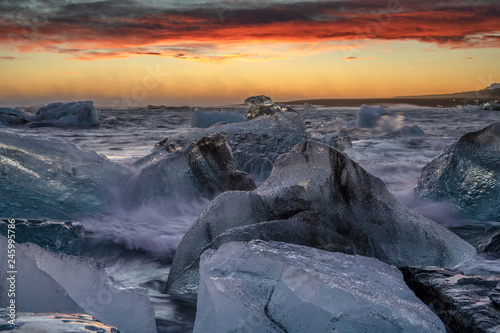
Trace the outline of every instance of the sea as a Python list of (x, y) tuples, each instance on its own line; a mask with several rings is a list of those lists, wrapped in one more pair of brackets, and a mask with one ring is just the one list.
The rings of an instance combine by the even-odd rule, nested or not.
[[(196, 296), (175, 296), (162, 294), (176, 248), (184, 234), (208, 204), (210, 200), (203, 198), (159, 198), (132, 211), (118, 208), (112, 212), (78, 219), (86, 229), (87, 244), (83, 254), (101, 262), (110, 276), (123, 285), (146, 288), (154, 307), (158, 332), (192, 332), (196, 311)], [(389, 189), (403, 205), (415, 212), (446, 226), (468, 241), (473, 242), (481, 237), (486, 230), (500, 229), (500, 222), (479, 222), (460, 218), (455, 209), (446, 203), (425, 202), (416, 198), (413, 191), (422, 168), (439, 154), (447, 146), (453, 143), (466, 133), (479, 130), (491, 123), (500, 121), (500, 112), (464, 107), (445, 108), (439, 107), (433, 108), (399, 104), (384, 106), (398, 115), (398, 121), (406, 125), (418, 125), (427, 135), (419, 137), (397, 137), (362, 131), (352, 134), (352, 147), (345, 150), (346, 154), (370, 173), (382, 179)], [(191, 129), (191, 115), (195, 108), (180, 108), (170, 107), (154, 109), (143, 108), (131, 109), (98, 109), (101, 126), (94, 128), (65, 128), (49, 127), (8, 129), (19, 133), (63, 138), (84, 149), (96, 151), (117, 163), (128, 165), (151, 152), (155, 144), (167, 136)], [(310, 128), (329, 128), (339, 117), (349, 122), (356, 120), (359, 107), (332, 107), (292, 105), (307, 121)], [(500, 275), (500, 260), (483, 255), (477, 255), (460, 267), (466, 274)], [(240, 105), (217, 107), (199, 109), (206, 111), (233, 111), (246, 115), (249, 107)]]

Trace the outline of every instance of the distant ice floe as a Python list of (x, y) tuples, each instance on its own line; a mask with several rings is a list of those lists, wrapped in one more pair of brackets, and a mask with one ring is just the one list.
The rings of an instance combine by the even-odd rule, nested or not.
[(252, 241), (248, 243), (232, 242), (223, 244), (217, 251), (208, 250), (203, 253), (200, 266), (200, 286), (194, 332), (301, 332), (447, 332), (440, 320), (406, 285), (398, 269), (372, 258), (328, 252), (308, 247), (276, 242)]

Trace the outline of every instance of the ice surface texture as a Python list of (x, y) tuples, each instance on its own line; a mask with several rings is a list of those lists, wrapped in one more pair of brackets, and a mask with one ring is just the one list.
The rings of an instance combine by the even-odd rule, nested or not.
[[(115, 327), (109, 326), (102, 323), (97, 319), (91, 316), (83, 314), (46, 313), (16, 313), (16, 323), (15, 327), (7, 323), (9, 319), (0, 308), (0, 331), (12, 331), (18, 333), (72, 333), (74, 332), (83, 333), (87, 332), (92, 333), (119, 333), (120, 331)], [(3, 322), (2, 318), (5, 318), (5, 322)]]
[(124, 191), (132, 196), (132, 203), (137, 203), (158, 196), (198, 196), (202, 195), (211, 198), (224, 191), (231, 190), (252, 190), (256, 188), (254, 181), (249, 175), (237, 169), (224, 135), (220, 133), (215, 133), (189, 143), (181, 149), (177, 149), (177, 147), (167, 146), (162, 150), (158, 150), (138, 161), (135, 165), (143, 168), (137, 176), (132, 180), (129, 188)]
[(220, 132), (225, 133), (235, 161), (238, 169), (248, 173), (260, 180), (265, 180), (271, 171), (276, 158), (280, 155), (289, 151), (294, 145), (307, 139), (306, 127), (304, 123), (304, 119), (297, 113), (285, 112), (279, 112), (271, 116), (261, 116), (246, 122), (229, 124), (217, 124), (209, 128), (203, 129), (192, 129), (179, 134), (170, 136), (156, 144), (156, 149), (165, 150), (171, 150), (177, 148), (184, 147), (193, 141), (196, 141), (214, 132)]
[[(103, 322), (115, 326), (123, 333), (156, 332), (153, 307), (144, 289), (125, 288), (115, 283), (107, 274), (99, 263), (89, 258), (55, 254), (30, 243), (16, 244), (16, 267), (17, 271), (16, 280), (16, 310), (23, 312), (48, 312), (85, 313), (96, 317)], [(7, 257), (7, 250), (0, 251), (0, 262), (3, 266), (0, 275), (0, 291), (8, 290)], [(0, 297), (0, 307), (6, 308), (9, 301), (7, 292), (1, 292)], [(0, 235), (0, 248), (7, 249), (7, 239)]]
[(253, 239), (276, 240), (315, 247), (331, 251), (368, 256), (398, 266), (420, 266), (429, 265), (453, 267), (463, 262), (476, 253), (474, 248), (444, 227), (410, 211), (400, 204), (380, 179), (369, 174), (346, 155), (331, 147), (315, 142), (306, 141), (297, 145), (288, 153), (279, 157), (269, 178), (253, 192), (225, 192), (213, 200), (188, 231), (180, 243), (174, 258), (167, 284), (167, 293), (187, 293), (196, 291), (199, 255), (207, 248), (216, 248), (227, 241), (249, 241)]
[(94, 106), (92, 101), (81, 101), (83, 102), (60, 103), (52, 103), (40, 108), (37, 112), (30, 126), (45, 126), (68, 127), (90, 127), (99, 125), (99, 121), (96, 108)]
[(65, 219), (104, 210), (112, 196), (111, 192), (111, 184), (118, 184), (123, 177), (128, 176), (130, 171), (109, 161), (106, 157), (91, 151), (85, 151), (62, 139), (16, 134), (1, 130), (0, 137), (0, 217), (45, 218)]
[[(15, 219), (16, 243), (23, 243), (30, 242), (36, 244), (43, 248), (59, 253), (63, 253), (71, 255), (79, 255), (82, 251), (85, 244), (85, 234), (83, 226), (79, 223), (65, 222), (61, 221), (39, 220), (29, 220)], [(7, 237), (8, 233), (8, 227), (9, 219), (0, 219), (0, 235)]]
[(215, 124), (220, 122), (229, 123), (234, 123), (243, 122), (247, 119), (239, 113), (235, 112), (216, 112), (218, 111), (207, 112), (201, 111), (203, 110), (196, 109), (191, 116), (191, 126), (199, 128), (207, 128)]
[(466, 276), (459, 270), (442, 269), (435, 267), (410, 267), (403, 270), (406, 282), (419, 298), (425, 303), (436, 313), (452, 332), (476, 332), (493, 333), (500, 332), (500, 309), (499, 305), (500, 287), (500, 277), (494, 277)]
[(275, 242), (253, 241), (249, 243), (230, 242), (223, 245), (216, 251), (210, 250), (203, 253), (200, 266), (200, 286), (194, 332), (293, 332), (446, 332), (444, 326), (436, 315), (414, 295), (404, 282), (402, 274), (394, 267), (371, 258), (328, 252), (307, 247)]
[(500, 221), (500, 123), (494, 123), (476, 132), (471, 132), (464, 135), (455, 143), (444, 149), (442, 153), (423, 168), (416, 187), (415, 192), (419, 197), (436, 201), (449, 201), (457, 206), (470, 217), (479, 220)]

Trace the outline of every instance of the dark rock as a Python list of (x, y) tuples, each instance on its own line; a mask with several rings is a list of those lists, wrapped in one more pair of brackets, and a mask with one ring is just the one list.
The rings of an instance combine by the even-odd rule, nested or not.
[(418, 179), (418, 183), (414, 192), (421, 198), (437, 201), (448, 201), (457, 206), (469, 217), (477, 220), (488, 221), (498, 221), (500, 217), (500, 167), (500, 123), (494, 123), (477, 132), (470, 132), (463, 136), (455, 143), (448, 147), (436, 158), (424, 167)]
[(490, 254), (498, 258), (500, 258), (500, 231), (480, 241), (477, 247), (478, 252), (485, 252)]
[(401, 269), (406, 282), (419, 298), (430, 307), (432, 311), (439, 316), (450, 332), (480, 332), (491, 333), (500, 331), (500, 310), (498, 303), (500, 277), (496, 276), (487, 277), (473, 276), (465, 276), (460, 270), (446, 269), (434, 267), (411, 267)]
[[(58, 253), (63, 253), (71, 255), (79, 255), (82, 251), (85, 244), (85, 234), (83, 226), (79, 223), (44, 220), (34, 220), (14, 219), (15, 228), (11, 230), (10, 235), (15, 235), (15, 241), (19, 244), (28, 242), (36, 244), (45, 249)], [(8, 231), (9, 219), (0, 219), (0, 234), (8, 238)]]

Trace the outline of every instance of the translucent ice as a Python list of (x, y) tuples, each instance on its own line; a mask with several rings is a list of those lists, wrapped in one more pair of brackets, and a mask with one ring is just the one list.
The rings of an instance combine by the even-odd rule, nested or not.
[(203, 110), (196, 109), (191, 116), (191, 126), (199, 128), (207, 128), (215, 124), (220, 122), (229, 123), (236, 123), (245, 121), (247, 119), (239, 113), (235, 112), (216, 112), (218, 111), (207, 112), (201, 111)]
[(45, 126), (68, 127), (90, 127), (99, 125), (99, 121), (96, 108), (94, 106), (92, 101), (82, 101), (84, 102), (58, 103), (52, 103), (40, 108), (37, 112), (36, 116), (33, 120), (32, 126)]
[(416, 194), (422, 198), (438, 201), (448, 201), (462, 209), (468, 216), (478, 220), (499, 221), (500, 217), (500, 168), (500, 123), (494, 123), (476, 132), (471, 132), (464, 135), (455, 143), (444, 149), (442, 153), (423, 168), (415, 190)]
[[(23, 312), (45, 312), (84, 313), (94, 316), (103, 322), (115, 326), (123, 333), (156, 332), (156, 328), (153, 308), (145, 290), (133, 288), (126, 288), (114, 282), (107, 274), (99, 263), (89, 258), (55, 254), (30, 243), (16, 244), (16, 285), (15, 292), (16, 310)], [(9, 276), (5, 265), (0, 274), (0, 287), (2, 291), (8, 290)], [(9, 301), (7, 292), (1, 292), (0, 297), (0, 307), (6, 308)], [(0, 251), (0, 263), (7, 265), (7, 251)], [(0, 248), (7, 249), (7, 239), (0, 235)]]
[(328, 252), (307, 247), (275, 242), (254, 241), (249, 243), (230, 242), (223, 245), (216, 251), (208, 250), (202, 256), (200, 267), (200, 286), (194, 332), (299, 332), (446, 332), (445, 327), (436, 315), (414, 295), (404, 282), (402, 274), (395, 268), (375, 259)]
[(496, 102), (486, 102), (481, 105), (481, 109), (484, 110), (495, 110), (500, 111), (500, 104)]
[(129, 175), (130, 171), (111, 162), (105, 157), (94, 152), (83, 150), (62, 139), (55, 138), (24, 135), (0, 131), (0, 199), (0, 216), (7, 216), (27, 218), (47, 218), (64, 219), (96, 212), (104, 209), (112, 198), (111, 185), (119, 183), (121, 179)]
[(422, 266), (429, 265), (453, 267), (462, 263), (475, 253), (475, 248), (444, 227), (406, 209), (387, 189), (382, 181), (368, 173), (346, 155), (331, 147), (315, 142), (306, 142), (296, 145), (289, 153), (279, 157), (269, 178), (252, 193), (227, 192), (215, 198), (189, 230), (180, 243), (172, 264), (166, 290), (171, 293), (183, 293), (196, 291), (199, 254), (206, 248), (216, 248), (225, 241), (246, 240), (252, 237), (264, 240), (278, 240), (316, 247), (328, 250), (369, 256), (397, 266)]
[(358, 127), (363, 127), (370, 128), (375, 127), (376, 123), (380, 121), (383, 115), (390, 115), (394, 113), (385, 109), (369, 106), (363, 104), (357, 114), (358, 118), (356, 125)]
[(289, 112), (297, 112), (289, 107), (285, 105), (274, 103), (271, 98), (263, 95), (259, 96), (253, 96), (246, 99), (244, 103), (250, 106), (250, 109), (247, 115), (247, 120), (253, 119), (261, 116), (272, 115), (277, 113), (286, 111)]
[(23, 243), (30, 242), (38, 245), (43, 248), (59, 253), (63, 253), (73, 255), (79, 255), (82, 251), (85, 244), (85, 234), (82, 224), (69, 222), (44, 220), (1, 219), (0, 220), (0, 235), (7, 237), (9, 221), (14, 220), (16, 235), (16, 243)]
[(264, 180), (268, 176), (272, 169), (274, 162), (278, 156), (289, 151), (296, 144), (301, 142), (307, 138), (306, 127), (304, 123), (304, 119), (297, 113), (285, 112), (279, 112), (272, 116), (261, 116), (246, 122), (229, 124), (217, 124), (209, 128), (203, 129), (192, 129), (179, 134), (170, 136), (155, 145), (157, 149), (171, 149), (174, 147), (183, 147), (193, 141), (199, 140), (208, 135), (215, 132), (221, 132), (225, 133), (235, 161), (238, 169), (245, 172), (252, 174), (256, 180)]

